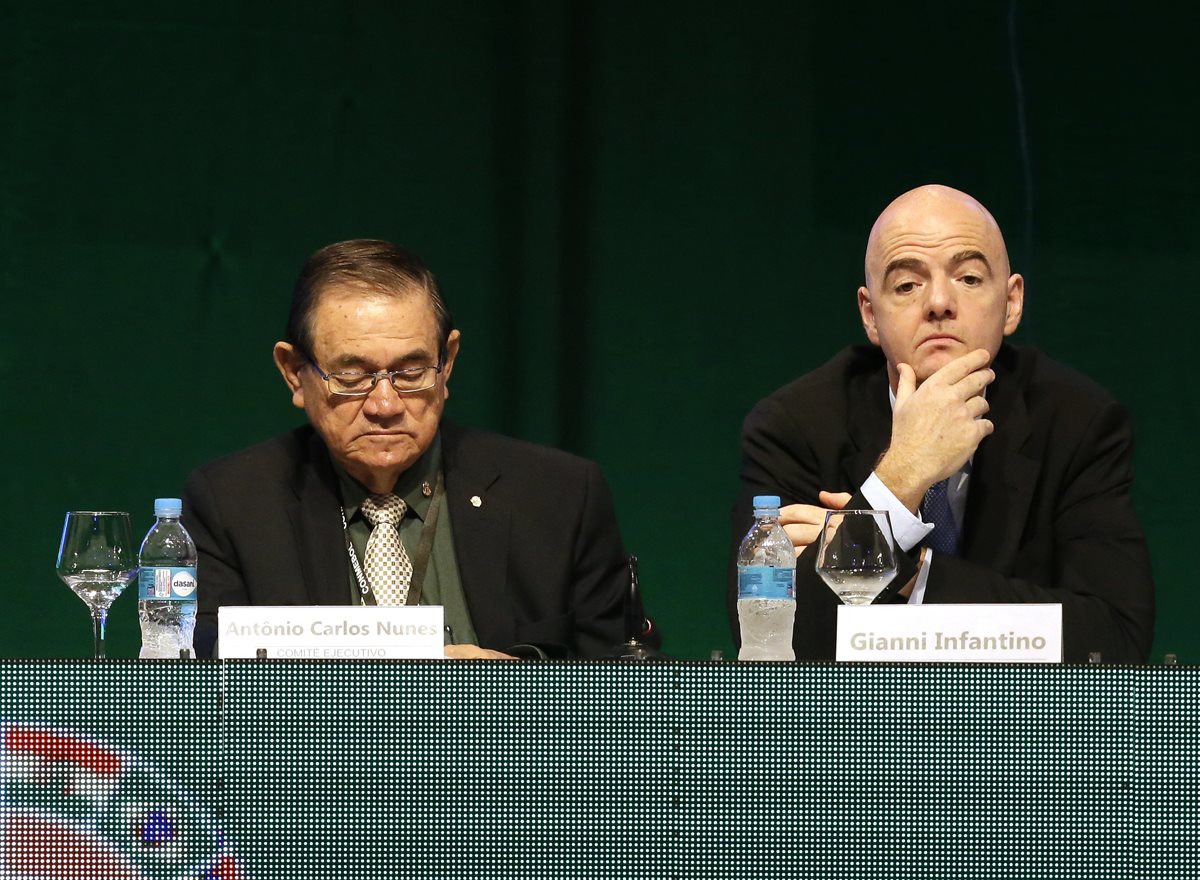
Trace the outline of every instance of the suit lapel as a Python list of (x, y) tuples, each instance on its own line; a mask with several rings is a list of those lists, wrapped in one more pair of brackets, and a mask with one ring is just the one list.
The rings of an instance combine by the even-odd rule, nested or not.
[(294, 499), (288, 509), (308, 599), (314, 604), (345, 605), (350, 597), (349, 563), (345, 548), (345, 535), (338, 512), (341, 503), (337, 489), (337, 481), (326, 448), (313, 431), (303, 449), (303, 457), (294, 474), (292, 484)]
[(1022, 451), (1030, 432), (1030, 425), (1024, 394), (1025, 385), (1014, 349), (1004, 346), (993, 365), (998, 379), (988, 388), (989, 414), (996, 430), (981, 442), (972, 466), (963, 531), (963, 554), (967, 559), (1000, 571), (1010, 571), (1028, 514), (1041, 463)]
[(465, 597), (476, 634), (481, 644), (508, 645), (515, 643), (514, 603), (509, 595), (508, 570), (510, 514), (496, 490), (502, 478), (500, 466), (487, 450), (474, 443), (468, 453), (463, 449), (464, 433), (453, 424), (444, 422), (442, 427), (443, 461), (447, 505), (454, 535), (455, 554)]

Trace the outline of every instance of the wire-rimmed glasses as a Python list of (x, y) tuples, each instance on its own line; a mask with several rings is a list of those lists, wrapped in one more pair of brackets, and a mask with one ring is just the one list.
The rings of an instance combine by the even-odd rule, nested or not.
[(368, 396), (375, 388), (378, 381), (387, 377), (396, 393), (410, 394), (432, 389), (437, 383), (437, 379), (443, 368), (443, 364), (408, 367), (395, 370), (384, 370), (371, 372), (363, 371), (325, 372), (310, 358), (309, 363), (326, 384), (331, 394), (340, 396), (359, 397)]

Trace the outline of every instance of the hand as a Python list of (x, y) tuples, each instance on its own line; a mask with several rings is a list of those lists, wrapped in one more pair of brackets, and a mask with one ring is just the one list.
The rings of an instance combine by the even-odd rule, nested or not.
[(480, 659), (503, 660), (515, 660), (519, 658), (501, 652), (469, 644), (451, 644), (444, 646), (444, 654), (447, 659)]
[(812, 505), (798, 504), (784, 506), (780, 510), (780, 521), (792, 542), (798, 557), (808, 546), (816, 540), (824, 523), (827, 511), (843, 509), (852, 497), (850, 493), (833, 493), (822, 490), (819, 494), (819, 501), (824, 507)]
[(989, 353), (980, 348), (947, 363), (917, 388), (913, 369), (907, 364), (900, 364), (890, 446), (876, 468), (876, 474), (907, 508), (915, 513), (929, 487), (959, 470), (975, 451), (981, 440), (993, 431), (994, 425), (983, 417), (990, 409), (982, 390), (995, 379), (995, 373), (988, 367)]

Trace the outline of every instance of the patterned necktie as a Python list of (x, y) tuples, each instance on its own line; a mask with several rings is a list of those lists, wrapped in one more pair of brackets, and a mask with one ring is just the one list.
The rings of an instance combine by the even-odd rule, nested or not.
[(948, 478), (932, 485), (926, 493), (921, 507), (924, 521), (933, 524), (934, 529), (925, 539), (923, 543), (935, 552), (950, 555), (958, 555), (958, 534), (948, 496)]
[(413, 573), (412, 563), (400, 540), (398, 528), (407, 510), (407, 502), (393, 494), (371, 496), (364, 500), (361, 508), (364, 516), (373, 526), (366, 547), (364, 558), (365, 575), (379, 605), (404, 605)]

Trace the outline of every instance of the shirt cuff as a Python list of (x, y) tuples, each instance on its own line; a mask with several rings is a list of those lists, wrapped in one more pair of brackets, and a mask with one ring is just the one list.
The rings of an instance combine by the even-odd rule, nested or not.
[(926, 548), (925, 552), (923, 553), (913, 590), (908, 599), (908, 604), (919, 605), (923, 603), (931, 565), (933, 551)]
[(872, 472), (862, 486), (861, 491), (873, 510), (886, 510), (889, 514), (894, 538), (900, 549), (907, 552), (920, 543), (933, 530), (933, 526), (924, 523), (901, 503), (884, 483)]

